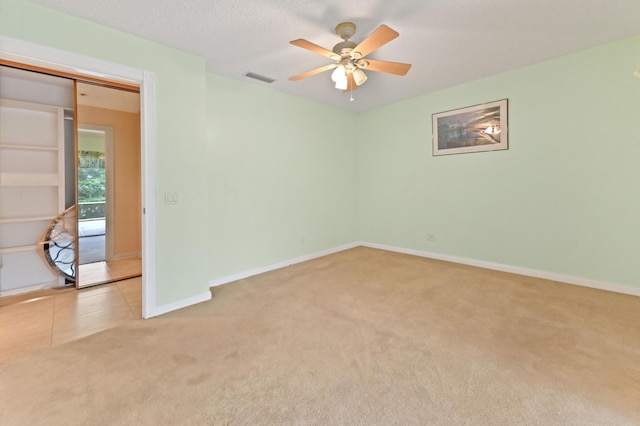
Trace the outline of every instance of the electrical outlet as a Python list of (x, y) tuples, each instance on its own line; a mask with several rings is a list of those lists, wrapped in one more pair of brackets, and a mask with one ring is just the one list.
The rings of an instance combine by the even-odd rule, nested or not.
[(425, 236), (425, 240), (430, 242), (435, 241), (435, 234), (431, 233), (427, 233)]

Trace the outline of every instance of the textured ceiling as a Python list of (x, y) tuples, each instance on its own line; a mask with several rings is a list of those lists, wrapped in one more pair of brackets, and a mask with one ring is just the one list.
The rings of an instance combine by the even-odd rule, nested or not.
[[(279, 91), (353, 111), (362, 111), (549, 59), (640, 33), (640, 0), (348, 0), (244, 0), (240, 1), (190, 0), (181, 2), (161, 0), (32, 0), (37, 3), (151, 40), (205, 57), (207, 70), (216, 74), (272, 88)], [(355, 22), (359, 29), (352, 40), (358, 42), (383, 23), (399, 32), (400, 36), (367, 57), (372, 59), (410, 63), (414, 65), (405, 77), (369, 72), (369, 81), (352, 93), (356, 101), (349, 103), (349, 95), (334, 89), (329, 71), (294, 83), (287, 78), (330, 63), (330, 59), (290, 45), (289, 41), (302, 38), (329, 49), (340, 40), (333, 30), (342, 21)], [(245, 77), (247, 71), (274, 78), (275, 82), (268, 84)]]

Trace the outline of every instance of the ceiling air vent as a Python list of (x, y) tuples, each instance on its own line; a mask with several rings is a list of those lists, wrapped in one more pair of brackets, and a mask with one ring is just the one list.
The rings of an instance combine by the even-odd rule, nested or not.
[(249, 72), (245, 74), (245, 76), (251, 78), (264, 82), (268, 83), (272, 83), (276, 80), (275, 79), (251, 72)]

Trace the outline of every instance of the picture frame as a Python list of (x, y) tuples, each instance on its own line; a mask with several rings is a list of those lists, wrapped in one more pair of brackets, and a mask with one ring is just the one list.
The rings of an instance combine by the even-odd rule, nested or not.
[(504, 150), (508, 150), (508, 99), (495, 101), (444, 112), (432, 114), (432, 134), (433, 156), (438, 156), (465, 153)]

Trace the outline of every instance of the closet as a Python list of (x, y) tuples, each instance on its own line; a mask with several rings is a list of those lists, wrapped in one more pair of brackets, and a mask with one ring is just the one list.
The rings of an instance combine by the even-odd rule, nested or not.
[[(76, 216), (78, 187), (77, 174), (77, 100), (76, 79), (0, 65), (0, 297), (36, 290), (75, 285), (81, 287), (141, 275), (141, 239), (136, 237), (137, 244), (127, 246), (127, 252), (114, 253), (113, 264), (102, 262), (103, 279), (89, 281), (89, 277), (97, 268), (97, 264), (92, 264), (92, 272), (85, 272), (85, 281), (77, 271), (78, 231)], [(137, 135), (119, 139), (119, 144), (126, 140), (127, 146), (118, 148), (121, 157), (130, 158), (133, 151), (137, 159), (120, 165), (120, 169), (126, 173), (127, 186), (135, 188), (135, 196), (119, 201), (119, 224), (134, 223), (125, 231), (132, 236), (141, 233), (139, 113), (122, 112), (97, 96), (88, 96), (83, 99), (85, 109), (98, 116), (97, 121), (114, 119), (118, 123), (122, 121), (121, 116), (127, 116), (127, 123), (133, 122), (137, 128)], [(52, 228), (53, 221), (64, 213), (67, 219), (61, 245), (57, 246), (43, 242), (46, 236), (57, 236), (62, 228)], [(127, 218), (120, 211), (129, 204), (131, 212)], [(134, 94), (139, 105), (139, 96), (135, 90), (128, 90), (129, 95)], [(120, 186), (124, 178), (116, 178)], [(123, 133), (131, 134), (131, 129)], [(122, 134), (124, 130), (115, 129)], [(115, 204), (115, 197), (110, 201)]]

